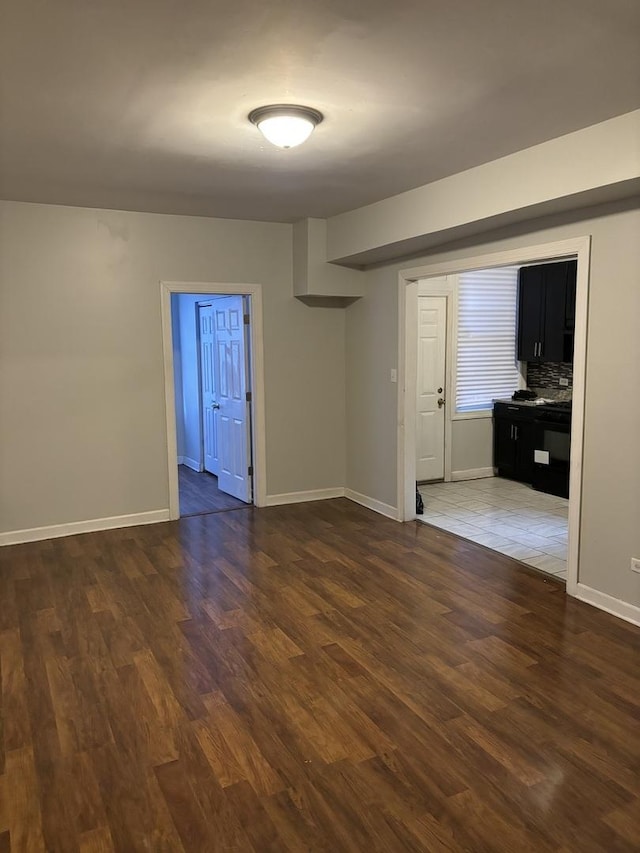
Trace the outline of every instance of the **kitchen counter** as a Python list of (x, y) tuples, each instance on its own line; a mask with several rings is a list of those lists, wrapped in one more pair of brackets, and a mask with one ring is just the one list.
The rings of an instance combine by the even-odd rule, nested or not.
[(509, 398), (495, 399), (493, 404), (498, 403), (513, 406), (518, 406), (535, 409), (550, 405), (553, 407), (554, 404), (560, 402), (567, 403), (571, 403), (571, 400), (567, 401), (562, 401), (552, 400), (549, 398), (538, 398), (535, 400), (513, 400)]

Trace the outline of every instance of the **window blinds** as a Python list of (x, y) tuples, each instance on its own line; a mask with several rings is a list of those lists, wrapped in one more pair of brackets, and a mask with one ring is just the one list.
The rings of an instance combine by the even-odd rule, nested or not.
[(491, 409), (496, 398), (510, 397), (519, 384), (518, 363), (516, 359), (516, 330), (518, 275), (518, 267), (504, 267), (469, 272), (460, 275), (458, 281), (458, 324), (456, 366), (456, 412), (470, 412)]

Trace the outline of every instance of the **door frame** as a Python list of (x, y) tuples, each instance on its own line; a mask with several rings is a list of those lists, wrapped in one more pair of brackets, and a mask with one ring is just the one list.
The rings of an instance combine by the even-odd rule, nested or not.
[(583, 236), (475, 256), (467, 258), (442, 261), (400, 271), (398, 278), (398, 384), (397, 407), (397, 479), (398, 521), (416, 520), (415, 503), (416, 442), (415, 431), (417, 404), (417, 325), (415, 321), (418, 304), (418, 280), (452, 275), (479, 269), (577, 258), (576, 312), (574, 342), (572, 427), (569, 513), (568, 530), (567, 593), (574, 596), (578, 593), (579, 543), (582, 495), (586, 362), (590, 256), (591, 236)]
[(180, 518), (177, 460), (177, 434), (176, 427), (171, 294), (180, 293), (209, 296), (239, 295), (249, 297), (251, 321), (249, 325), (250, 334), (251, 422), (251, 442), (253, 462), (253, 502), (256, 507), (266, 506), (266, 437), (262, 285), (210, 282), (160, 281), (162, 336), (164, 368), (165, 407), (167, 438), (167, 467), (169, 491), (169, 514), (171, 521)]

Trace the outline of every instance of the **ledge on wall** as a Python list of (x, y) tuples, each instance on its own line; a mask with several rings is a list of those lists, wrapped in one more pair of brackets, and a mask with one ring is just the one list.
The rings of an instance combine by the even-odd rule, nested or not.
[(326, 307), (345, 307), (364, 295), (364, 273), (360, 270), (342, 267), (326, 262), (326, 244), (327, 222), (322, 219), (304, 219), (295, 224), (293, 228), (293, 259), (294, 295), (307, 305)]
[(311, 307), (338, 308), (345, 308), (356, 301), (361, 297), (327, 296), (303, 295), (296, 295), (296, 298), (301, 302)]

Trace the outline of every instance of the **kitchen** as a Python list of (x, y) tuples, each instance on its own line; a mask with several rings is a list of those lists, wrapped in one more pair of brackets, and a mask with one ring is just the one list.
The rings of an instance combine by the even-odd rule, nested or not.
[(531, 484), (535, 490), (569, 498), (569, 472), (573, 349), (575, 325), (576, 279), (577, 261), (562, 262), (522, 267), (519, 271), (518, 294), (517, 360), (526, 363), (527, 390), (515, 390), (511, 400), (496, 401), (494, 405), (494, 465), (499, 476)]
[(463, 536), (528, 564), (561, 580), (566, 579), (567, 531), (573, 373), (573, 347), (575, 327), (576, 260), (565, 260), (522, 266), (514, 271), (514, 299), (510, 317), (513, 340), (510, 351), (519, 368), (520, 377), (509, 396), (494, 397), (492, 413), (493, 475), (459, 481), (421, 484), (419, 489), (426, 507), (421, 520)]

